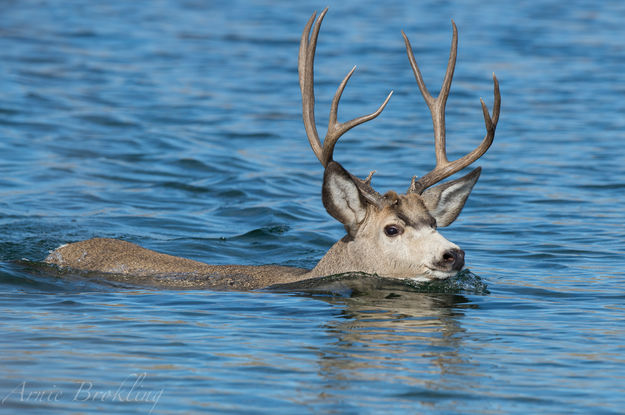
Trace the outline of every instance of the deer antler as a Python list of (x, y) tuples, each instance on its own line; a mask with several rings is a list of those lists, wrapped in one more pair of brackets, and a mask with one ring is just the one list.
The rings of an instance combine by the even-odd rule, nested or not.
[(415, 175), (412, 180), (408, 193), (421, 193), (426, 189), (466, 167), (481, 157), (488, 149), (493, 141), (500, 111), (501, 100), (498, 81), (493, 73), (494, 89), (494, 101), (492, 118), (484, 101), (480, 99), (483, 111), (487, 133), (479, 146), (469, 153), (459, 159), (450, 162), (447, 157), (446, 150), (445, 117), (445, 106), (449, 94), (456, 62), (458, 37), (456, 26), (452, 19), (453, 36), (447, 69), (439, 95), (434, 99), (428, 91), (414, 57), (411, 45), (405, 33), (402, 31), (406, 46), (408, 57), (420, 90), (430, 110), (432, 116), (435, 139), (436, 165), (434, 169), (417, 180)]
[[(344, 123), (339, 123), (337, 119), (338, 105), (345, 86), (355, 70), (355, 65), (345, 77), (339, 86), (332, 101), (330, 112), (328, 129), (322, 146), (316, 128), (314, 110), (314, 59), (317, 40), (321, 23), (328, 9), (322, 11), (312, 28), (316, 15), (315, 11), (305, 26), (301, 39), (298, 62), (299, 81), (302, 96), (303, 110), (303, 119), (307, 135), (312, 149), (324, 168), (332, 161), (335, 144), (342, 135), (353, 127), (368, 121), (378, 116), (386, 106), (393, 92), (392, 90), (385, 100), (375, 112), (354, 119)], [(364, 183), (368, 182), (360, 180)]]

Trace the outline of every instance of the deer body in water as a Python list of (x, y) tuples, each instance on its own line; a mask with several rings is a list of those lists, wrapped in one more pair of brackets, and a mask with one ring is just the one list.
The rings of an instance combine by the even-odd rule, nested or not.
[(431, 112), (435, 137), (436, 167), (420, 179), (413, 178), (406, 194), (391, 192), (381, 195), (371, 187), (371, 175), (363, 181), (351, 174), (333, 159), (334, 146), (341, 135), (353, 127), (377, 117), (390, 99), (392, 91), (375, 112), (344, 123), (337, 122), (339, 99), (355, 68), (350, 71), (340, 84), (331, 105), (328, 131), (322, 144), (315, 123), (313, 66), (318, 33), (327, 8), (315, 22), (316, 12), (308, 21), (301, 38), (298, 67), (303, 106), (303, 120), (311, 147), (325, 169), (322, 188), (322, 201), (328, 213), (344, 225), (347, 234), (336, 242), (312, 270), (274, 265), (259, 266), (213, 265), (160, 253), (121, 240), (97, 238), (61, 246), (46, 257), (46, 262), (71, 269), (127, 276), (130, 281), (134, 278), (150, 277), (168, 279), (180, 286), (202, 286), (244, 290), (349, 272), (359, 272), (397, 278), (442, 279), (455, 275), (464, 265), (464, 252), (437, 232), (437, 228), (450, 225), (459, 214), (480, 174), (480, 167), (461, 178), (430, 187), (468, 166), (487, 151), (493, 141), (500, 110), (500, 98), (498, 82), (494, 76), (494, 105), (492, 118), (483, 100), (482, 105), (487, 133), (480, 145), (471, 152), (455, 161), (447, 160), (445, 138), (445, 106), (452, 80), (457, 52), (457, 28), (453, 22), (453, 37), (448, 66), (440, 93), (436, 99), (429, 94), (417, 65), (408, 39), (403, 32), (407, 53), (419, 88)]

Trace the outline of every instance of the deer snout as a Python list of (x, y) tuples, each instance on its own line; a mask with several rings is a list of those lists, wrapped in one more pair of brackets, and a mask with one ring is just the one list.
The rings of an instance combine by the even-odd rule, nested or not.
[(458, 248), (453, 248), (444, 252), (442, 261), (445, 265), (449, 266), (452, 270), (459, 271), (463, 268), (464, 264), (464, 258), (465, 254), (464, 251)]

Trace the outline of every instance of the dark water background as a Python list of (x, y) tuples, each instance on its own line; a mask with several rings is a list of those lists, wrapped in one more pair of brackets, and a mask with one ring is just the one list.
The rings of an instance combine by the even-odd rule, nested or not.
[(311, 267), (344, 231), (325, 213), (320, 200), (321, 168), (309, 148), (303, 131), (296, 64), (299, 35), (309, 15), (326, 3), (251, 1), (19, 1), (0, 2), (0, 368), (0, 412), (49, 413), (480, 413), (623, 413), (625, 406), (625, 140), (625, 4), (621, 1), (332, 1), (319, 39), (316, 73), (318, 124), (323, 132), (335, 86), (355, 63), (359, 67), (343, 97), (340, 116), (344, 120), (373, 110), (391, 88), (396, 92), (381, 118), (347, 133), (338, 145), (335, 158), (360, 177), (376, 168), (374, 184), (380, 191), (406, 189), (413, 174), (422, 174), (432, 168), (431, 123), (408, 64), (399, 30), (407, 31), (429, 88), (436, 92), (445, 70), (453, 18), (461, 31), (458, 64), (447, 113), (449, 153), (454, 157), (470, 151), (485, 134), (478, 97), (492, 105), (492, 71), (501, 79), (502, 113), (494, 145), (482, 159), (483, 174), (459, 220), (442, 233), (466, 250), (468, 267), (488, 284), (490, 295), (405, 293), (398, 297), (380, 293), (351, 298), (259, 292), (241, 293), (131, 289), (88, 279), (61, 277), (18, 260), (39, 261), (60, 244), (97, 236), (121, 238), (149, 248), (212, 263), (277, 264)]

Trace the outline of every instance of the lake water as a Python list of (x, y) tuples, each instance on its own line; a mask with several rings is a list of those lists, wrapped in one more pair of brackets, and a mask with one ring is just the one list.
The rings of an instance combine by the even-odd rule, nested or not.
[[(376, 414), (381, 413), (552, 414), (608, 414), (625, 412), (625, 26), (623, 1), (359, 1), (299, 2), (231, 1), (61, 2), (24, 0), (2, 2), (0, 17), (0, 195), (0, 413), (255, 413)], [(312, 267), (344, 230), (325, 212), (320, 199), (322, 169), (309, 148), (303, 128), (296, 67), (300, 32), (313, 10), (331, 6), (320, 35), (316, 66), (318, 128), (325, 132), (329, 103), (339, 81), (355, 63), (359, 66), (345, 92), (339, 117), (345, 120), (374, 110), (391, 88), (396, 92), (381, 117), (346, 134), (337, 147), (336, 159), (361, 178), (374, 168), (376, 189), (405, 191), (412, 176), (426, 173), (433, 165), (431, 121), (408, 65), (400, 29), (409, 35), (429, 89), (436, 92), (444, 73), (451, 36), (451, 17), (458, 24), (460, 40), (457, 69), (447, 112), (449, 154), (454, 158), (471, 150), (485, 134), (479, 96), (492, 106), (492, 71), (501, 79), (502, 111), (494, 145), (478, 163), (484, 172), (459, 219), (441, 233), (465, 249), (468, 268), (488, 286), (487, 290), (462, 289), (448, 293), (374, 290), (356, 295), (334, 293), (176, 291), (133, 286), (57, 272), (38, 263), (60, 244), (98, 236), (124, 239), (155, 250), (217, 264), (275, 264)]]

